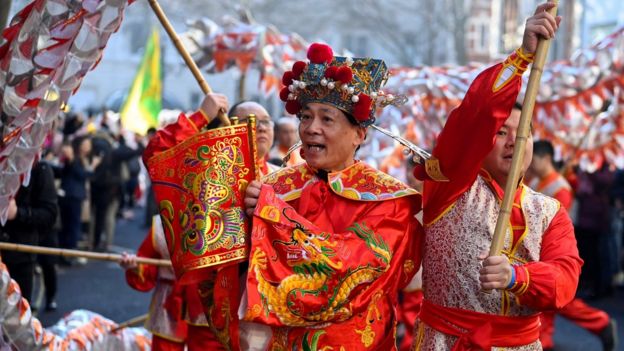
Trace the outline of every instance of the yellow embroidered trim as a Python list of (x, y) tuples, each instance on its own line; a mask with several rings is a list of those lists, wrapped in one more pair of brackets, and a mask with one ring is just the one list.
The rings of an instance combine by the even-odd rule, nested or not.
[(420, 321), (417, 321), (416, 331), (414, 337), (415, 341), (414, 339), (413, 345), (414, 344), (413, 350), (418, 351), (421, 349), (423, 341), (424, 341), (424, 323)]
[(520, 267), (525, 271), (526, 275), (526, 282), (523, 282), (519, 289), (515, 292), (515, 294), (516, 296), (520, 296), (524, 294), (528, 289), (530, 281), (530, 278), (528, 270), (527, 271), (526, 267)]
[(179, 343), (183, 343), (184, 341), (184, 339), (180, 339), (172, 337), (168, 335), (161, 334), (150, 330), (151, 333), (152, 331), (152, 334), (157, 336), (163, 339), (167, 340), (171, 342)]
[(452, 209), (454, 208), (455, 204), (455, 202), (450, 205), (435, 218), (431, 221), (425, 224), (426, 227), (430, 226), (434, 224), (439, 220)]
[(210, 123), (211, 121), (211, 120), (200, 108), (198, 111), (207, 122)]
[(532, 63), (534, 60), (534, 56), (536, 55), (529, 53), (525, 53), (522, 47), (519, 47), (515, 52), (521, 59), (529, 63)]
[(507, 61), (506, 63), (507, 65), (511, 65), (516, 68), (516, 72), (513, 73), (517, 75), (522, 75), (527, 69), (528, 68), (527, 63), (527, 61), (522, 60), (519, 56), (515, 56), (514, 58)]
[[(528, 233), (528, 228), (526, 216), (524, 212), (525, 211), (522, 211), (522, 215), (524, 219), (525, 224), (523, 233), (517, 241), (515, 245), (511, 248), (510, 253), (511, 256), (515, 256), (516, 251), (527, 235)], [(522, 186), (522, 188), (520, 198), (520, 204), (522, 204), (522, 202), (526, 194), (526, 187)], [(512, 233), (512, 244), (513, 242), (513, 231)], [(511, 222), (510, 225), (511, 227)]]
[(428, 176), (429, 175), (434, 181), (443, 182), (448, 182), (449, 180), (442, 172), (440, 168), (439, 161), (437, 158), (433, 157), (425, 161), (425, 170)]
[(510, 297), (507, 291), (502, 291), (501, 298), (502, 298), (501, 305), (501, 315), (504, 316), (508, 315), (509, 314), (510, 306)]
[(195, 132), (199, 133), (199, 129), (196, 125), (192, 120), (191, 118), (187, 117), (187, 119), (188, 121), (195, 131)]
[[(494, 84), (492, 88), (492, 92), (497, 92), (507, 85), (516, 75), (521, 76), (526, 70), (531, 62), (533, 62), (531, 55), (527, 54), (520, 48), (519, 48), (505, 60), (497, 76)], [(504, 82), (499, 82), (504, 74), (508, 74)]]

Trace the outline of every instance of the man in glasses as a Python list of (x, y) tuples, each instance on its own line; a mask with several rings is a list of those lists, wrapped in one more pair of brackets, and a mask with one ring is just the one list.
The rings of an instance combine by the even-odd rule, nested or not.
[(246, 123), (249, 116), (256, 115), (256, 133), (257, 155), (257, 167), (262, 177), (278, 169), (279, 167), (268, 162), (268, 156), (273, 144), (274, 138), (274, 123), (266, 109), (258, 103), (251, 101), (242, 101), (232, 106), (229, 112), (230, 117), (235, 116), (239, 118), (239, 123)]

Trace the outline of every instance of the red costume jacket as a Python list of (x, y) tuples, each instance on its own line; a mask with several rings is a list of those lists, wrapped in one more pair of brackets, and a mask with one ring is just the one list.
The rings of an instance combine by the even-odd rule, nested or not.
[(329, 174), (327, 181), (320, 180), (306, 164), (280, 170), (267, 177), (255, 210), (247, 288), (248, 298), (246, 320), (271, 326), (273, 331), (270, 350), (313, 349), (356, 350), (396, 350), (395, 339), (397, 292), (409, 282), (418, 269), (420, 258), (421, 226), (414, 216), (420, 208), (420, 195), (395, 179), (359, 162), (344, 170)]
[[(491, 345), (513, 347), (535, 343), (539, 333), (538, 310), (563, 307), (574, 297), (582, 262), (578, 255), (572, 224), (565, 209), (557, 208), (555, 202), (521, 186), (517, 189), (512, 213), (506, 253), (514, 264), (516, 283), (511, 290), (480, 294), (477, 255), (488, 248), (503, 191), (480, 166), (494, 145), (495, 135), (508, 117), (521, 87), (521, 75), (529, 63), (515, 52), (507, 60), (484, 71), (475, 79), (461, 105), (451, 113), (432, 153), (434, 158), (426, 167), (416, 166), (415, 175), (424, 180), (423, 206), (426, 237), (424, 261), (424, 283), (425, 299), (421, 316), (421, 339), (416, 341), (418, 347), (429, 350), (454, 347), (460, 349), (478, 345), (487, 351)], [(447, 177), (447, 182), (433, 182), (431, 178), (442, 179)], [(484, 218), (471, 218), (467, 213), (479, 216)]]
[[(139, 264), (137, 268), (126, 270), (126, 279), (128, 284), (136, 290), (145, 292), (155, 289), (150, 306), (149, 317), (146, 323), (146, 328), (159, 337), (178, 342), (183, 342), (187, 337), (187, 323), (199, 326), (208, 326), (203, 313), (196, 285), (182, 286), (176, 283), (172, 268), (166, 267), (159, 267), (152, 265)], [(152, 227), (137, 251), (137, 256), (142, 257), (160, 259), (165, 259), (169, 258), (162, 228), (155, 228), (155, 226), (163, 226), (159, 220), (155, 220)]]

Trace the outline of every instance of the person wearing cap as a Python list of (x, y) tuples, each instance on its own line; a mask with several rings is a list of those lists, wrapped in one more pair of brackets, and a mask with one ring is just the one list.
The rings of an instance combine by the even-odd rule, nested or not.
[[(415, 168), (415, 177), (424, 179), (423, 202), (425, 237), (423, 253), (423, 288), (425, 296), (416, 329), (415, 350), (489, 350), (494, 347), (510, 350), (542, 350), (539, 339), (540, 311), (561, 308), (571, 301), (576, 291), (582, 261), (579, 257), (573, 227), (565, 209), (556, 201), (518, 183), (506, 238), (501, 255), (487, 257), (499, 211), (503, 192), (510, 170), (520, 112), (512, 109), (521, 87), (523, 73), (531, 63), (539, 38), (553, 38), (561, 19), (546, 12), (555, 5), (549, 2), (538, 6), (534, 15), (527, 20), (521, 47), (503, 62), (485, 70), (473, 82), (460, 106), (451, 113), (426, 164)], [(523, 175), (531, 160), (533, 142), (529, 136), (524, 153)]]
[[(280, 160), (280, 163), (286, 157), (290, 148), (297, 143), (299, 139), (297, 130), (298, 128), (298, 120), (294, 117), (285, 116), (278, 119), (276, 125), (276, 140), (277, 142), (271, 150), (269, 154), (269, 160)], [(303, 162), (303, 160), (300, 154), (299, 150), (290, 153), (288, 161), (286, 162), (286, 166), (293, 166)]]
[(367, 129), (375, 120), (375, 109), (395, 100), (379, 90), (387, 77), (387, 68), (382, 60), (336, 57), (329, 46), (315, 43), (308, 50), (309, 63), (298, 61), (283, 77), (284, 88), (280, 94), (288, 112), (297, 116), (300, 121), (298, 129), (305, 163), (283, 169), (248, 185), (245, 201), (248, 215), (253, 216), (248, 274), (244, 302), (244, 320), (268, 327), (271, 335), (266, 349), (396, 350), (395, 340), (397, 292), (409, 283), (419, 267), (422, 230), (414, 215), (420, 210), (420, 194), (399, 181), (356, 159), (356, 152), (366, 137)]

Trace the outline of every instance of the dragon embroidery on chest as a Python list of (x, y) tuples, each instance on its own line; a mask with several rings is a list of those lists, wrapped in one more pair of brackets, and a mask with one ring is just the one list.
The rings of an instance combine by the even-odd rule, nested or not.
[(335, 250), (339, 244), (329, 233), (312, 231), (288, 216), (288, 209), (284, 209), (283, 214), (295, 227), (291, 229), (289, 241), (273, 240), (273, 246), (279, 248), (278, 253), (292, 269), (291, 273), (276, 282), (268, 281), (263, 273), (269, 268), (270, 264), (266, 253), (258, 247), (252, 254), (250, 264), (250, 274), (255, 274), (265, 314), (273, 313), (287, 326), (306, 326), (315, 325), (321, 322), (346, 320), (352, 316), (349, 297), (355, 289), (365, 288), (388, 270), (392, 256), (392, 252), (381, 236), (375, 233), (365, 225), (356, 223), (349, 228), (347, 235), (355, 235), (365, 243), (365, 248), (373, 253), (376, 262), (365, 262), (353, 267), (345, 268), (345, 264)]

